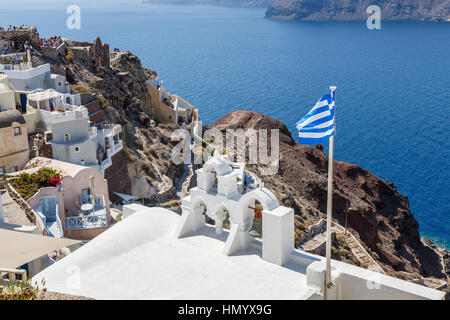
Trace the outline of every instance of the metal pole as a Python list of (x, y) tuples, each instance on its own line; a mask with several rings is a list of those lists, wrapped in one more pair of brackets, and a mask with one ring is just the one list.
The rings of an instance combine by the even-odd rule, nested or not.
[[(324, 294), (324, 298), (327, 299), (327, 290), (331, 283), (331, 231), (332, 209), (332, 198), (333, 190), (332, 192), (333, 182), (333, 169), (334, 147), (334, 133), (329, 140), (329, 151), (328, 174), (328, 190), (327, 199), (327, 223), (326, 246), (326, 266), (325, 279)], [(332, 94), (333, 95), (337, 87), (332, 86), (334, 87), (330, 87)]]

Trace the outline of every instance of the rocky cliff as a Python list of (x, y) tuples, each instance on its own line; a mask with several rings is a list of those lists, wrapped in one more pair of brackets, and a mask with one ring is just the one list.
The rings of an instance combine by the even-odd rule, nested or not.
[(319, 0), (276, 0), (268, 9), (266, 13), (267, 18), (310, 20), (365, 20), (369, 15), (366, 11), (370, 5), (378, 5), (381, 9), (381, 16), (382, 20), (450, 20), (450, 0)]
[[(335, 161), (333, 207), (333, 218), (343, 226), (347, 215), (349, 230), (364, 243), (368, 250), (383, 266), (388, 273), (394, 274), (399, 271), (405, 271), (409, 273), (418, 273), (426, 277), (432, 276), (445, 279), (439, 254), (432, 248), (421, 241), (418, 229), (419, 225), (409, 210), (409, 200), (397, 191), (394, 184), (381, 179), (359, 166), (345, 162)], [(235, 111), (220, 119), (211, 126), (223, 132), (227, 129), (280, 129), (280, 163), (278, 173), (274, 175), (261, 176), (266, 187), (274, 192), (282, 204), (295, 209), (297, 235), (326, 215), (328, 157), (321, 149), (296, 143), (283, 123), (259, 113), (248, 111)], [(250, 164), (249, 169), (258, 174), (259, 166)]]

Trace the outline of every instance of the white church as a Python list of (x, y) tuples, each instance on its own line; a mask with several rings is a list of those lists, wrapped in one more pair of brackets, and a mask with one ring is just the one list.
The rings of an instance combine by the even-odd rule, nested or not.
[(45, 279), (47, 290), (101, 299), (218, 299), (275, 300), (279, 299), (320, 300), (327, 299), (421, 299), (443, 300), (446, 293), (338, 261), (332, 260), (332, 287), (324, 289), (325, 258), (295, 249), (294, 238), (294, 210), (280, 205), (276, 197), (253, 175), (246, 172), (244, 163), (233, 163), (217, 152), (197, 172), (197, 187), (190, 190), (190, 195), (182, 199), (182, 215), (159, 207), (151, 208), (135, 204), (124, 206), (124, 219), (76, 251), (44, 270), (33, 278), (33, 282)]

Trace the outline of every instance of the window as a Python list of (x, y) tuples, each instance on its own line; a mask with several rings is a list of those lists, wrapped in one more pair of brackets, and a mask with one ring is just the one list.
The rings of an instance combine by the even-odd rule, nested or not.
[(75, 147), (75, 152), (80, 152), (80, 147), (78, 146)]
[(15, 127), (14, 130), (14, 135), (16, 136), (21, 135), (21, 131), (20, 127)]
[(58, 82), (58, 87), (62, 87), (62, 82)]

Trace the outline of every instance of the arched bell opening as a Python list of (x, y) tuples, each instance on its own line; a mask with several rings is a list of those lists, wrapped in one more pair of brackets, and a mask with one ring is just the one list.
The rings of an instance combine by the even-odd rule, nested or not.
[(226, 230), (230, 230), (230, 215), (228, 211), (226, 210), (225, 209), (226, 213), (223, 223), (223, 228)]
[(213, 183), (212, 188), (217, 189), (218, 187), (218, 183), (217, 172), (213, 170), (209, 173), (213, 175), (214, 179)]
[(204, 218), (205, 223), (211, 225), (215, 225), (215, 220), (208, 215), (208, 210), (205, 204), (204, 203), (200, 203), (199, 205), (202, 210), (202, 214)]
[(230, 215), (228, 210), (225, 206), (221, 206), (217, 212), (215, 214), (215, 218), (216, 234), (221, 234), (223, 233), (223, 229), (230, 229)]
[(251, 201), (247, 207), (248, 213), (250, 215), (252, 215), (252, 222), (251, 227), (248, 233), (251, 237), (262, 240), (262, 223), (263, 223), (262, 219), (263, 215), (262, 214), (264, 209), (262, 205), (259, 201), (255, 199), (255, 200)]

